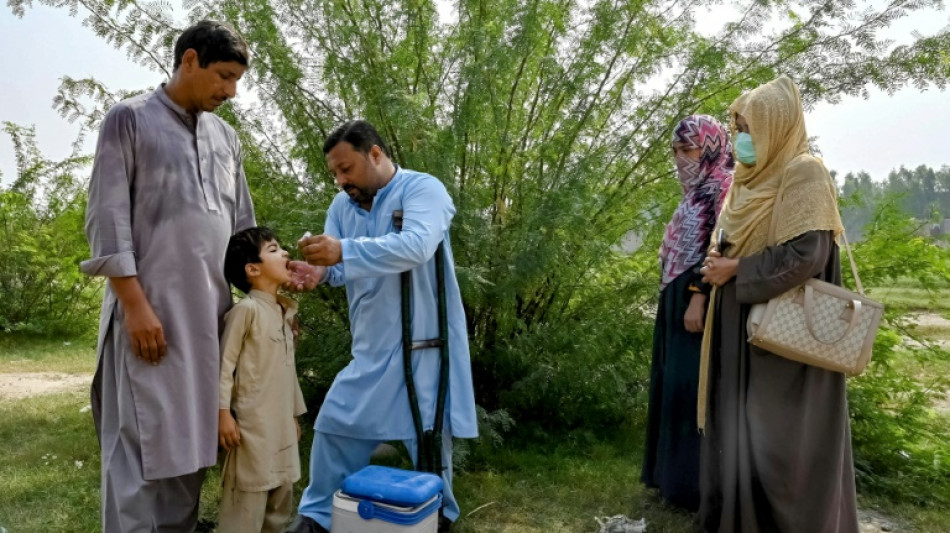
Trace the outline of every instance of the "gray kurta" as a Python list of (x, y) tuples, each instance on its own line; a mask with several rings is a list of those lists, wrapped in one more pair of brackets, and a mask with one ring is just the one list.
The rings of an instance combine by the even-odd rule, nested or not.
[[(241, 148), (235, 132), (221, 118), (209, 113), (188, 114), (159, 89), (119, 103), (110, 110), (101, 127), (89, 192), (85, 227), (93, 257), (80, 265), (83, 273), (109, 277), (138, 276), (147, 298), (163, 326), (168, 355), (155, 367), (135, 357), (122, 325), (123, 310), (109, 286), (106, 290), (100, 319), (98, 368), (93, 387), (93, 407), (102, 450), (104, 474), (114, 449), (140, 446), (142, 474), (145, 481), (184, 475), (216, 463), (219, 360), (219, 335), (223, 315), (231, 305), (230, 291), (223, 275), (223, 260), (229, 236), (256, 223), (241, 161)], [(115, 390), (101, 386), (104, 365), (117, 369)]]
[(812, 231), (755, 255), (740, 259), (737, 277), (719, 290), (711, 358), (706, 434), (702, 444), (701, 497), (700, 520), (704, 532), (856, 533), (858, 529), (849, 419), (844, 375), (797, 363), (747, 344), (746, 321), (751, 304), (766, 301), (814, 277), (839, 285), (841, 280), (838, 250), (829, 231)]

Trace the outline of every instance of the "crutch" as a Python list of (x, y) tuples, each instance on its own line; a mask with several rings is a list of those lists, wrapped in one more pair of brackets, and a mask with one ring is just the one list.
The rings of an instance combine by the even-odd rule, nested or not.
[[(444, 468), (441, 455), (443, 422), (449, 375), (449, 351), (445, 288), (444, 242), (440, 242), (434, 255), (437, 285), (439, 337), (435, 339), (412, 341), (411, 305), (411, 271), (401, 272), (401, 311), (403, 362), (406, 386), (417, 440), (417, 470), (441, 475)], [(424, 430), (412, 369), (412, 352), (419, 349), (436, 348), (440, 348), (440, 368), (434, 425), (432, 430)], [(396, 230), (401, 232), (403, 227), (403, 212), (397, 209), (393, 214), (393, 223)]]

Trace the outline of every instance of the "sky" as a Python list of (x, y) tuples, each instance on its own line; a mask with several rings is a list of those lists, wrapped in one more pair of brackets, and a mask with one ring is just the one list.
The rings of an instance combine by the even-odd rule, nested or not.
[[(137, 65), (81, 24), (81, 18), (69, 17), (68, 10), (36, 5), (20, 20), (6, 7), (0, 7), (0, 73), (0, 122), (8, 121), (23, 125), (34, 125), (39, 146), (45, 156), (55, 160), (67, 156), (80, 128), (61, 117), (52, 108), (52, 100), (64, 75), (76, 78), (95, 77), (111, 89), (139, 89), (156, 86), (164, 80), (163, 75)], [(946, 128), (950, 123), (950, 91), (927, 90), (923, 92), (908, 87), (891, 96), (873, 89), (868, 100), (849, 97), (834, 105), (820, 103), (806, 114), (806, 125), (810, 136), (817, 137), (817, 144), (828, 167), (842, 174), (864, 170), (877, 180), (885, 179), (888, 173), (902, 165), (909, 168), (924, 164), (936, 168), (950, 164)], [(885, 35), (898, 43), (909, 42), (915, 29), (926, 35), (950, 26), (950, 11), (914, 14), (897, 22)], [(12, 144), (8, 137), (0, 134), (0, 170), (4, 187), (16, 176)], [(88, 135), (85, 148), (91, 153), (94, 149), (95, 133)], [(700, 18), (699, 24), (717, 25), (716, 17)]]

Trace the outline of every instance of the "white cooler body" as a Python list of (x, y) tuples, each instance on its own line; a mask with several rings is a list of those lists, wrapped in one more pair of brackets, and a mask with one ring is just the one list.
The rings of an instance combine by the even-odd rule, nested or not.
[[(338, 490), (334, 495), (331, 523), (331, 533), (437, 533), (438, 525), (438, 510), (441, 505), (441, 494), (436, 495), (428, 501), (416, 507), (403, 507), (354, 498)], [(405, 523), (419, 520), (413, 524)], [(373, 516), (365, 519), (364, 516)]]

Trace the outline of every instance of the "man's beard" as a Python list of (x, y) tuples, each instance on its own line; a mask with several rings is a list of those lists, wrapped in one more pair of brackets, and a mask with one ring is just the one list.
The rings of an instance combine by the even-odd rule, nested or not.
[(342, 188), (355, 202), (362, 204), (372, 202), (375, 196), (376, 191), (368, 191), (353, 185), (347, 185)]

